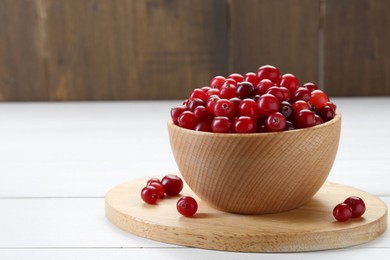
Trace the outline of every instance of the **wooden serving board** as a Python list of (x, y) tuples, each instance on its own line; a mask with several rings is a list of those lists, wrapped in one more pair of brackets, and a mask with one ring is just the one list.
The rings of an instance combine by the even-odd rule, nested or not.
[[(318, 193), (306, 204), (299, 208), (283, 213), (260, 215), (244, 215), (225, 213), (212, 208), (197, 198), (186, 185), (180, 195), (194, 196), (199, 202), (198, 212), (191, 218), (182, 217), (176, 210), (176, 203), (179, 197), (172, 197), (159, 200), (158, 205), (146, 205), (140, 197), (140, 192), (149, 178), (144, 178), (119, 185), (108, 192), (105, 199), (106, 216), (113, 224), (126, 231), (139, 236), (163, 242), (186, 246), (209, 249), (242, 252), (288, 252), (309, 251), (340, 248), (361, 244), (377, 238), (386, 231), (387, 223), (387, 205), (378, 198), (366, 192), (351, 187), (333, 183), (325, 183)], [(353, 219), (343, 223), (335, 221), (332, 214), (334, 206), (352, 195), (359, 196), (365, 201), (367, 209), (365, 213), (361, 218)]]

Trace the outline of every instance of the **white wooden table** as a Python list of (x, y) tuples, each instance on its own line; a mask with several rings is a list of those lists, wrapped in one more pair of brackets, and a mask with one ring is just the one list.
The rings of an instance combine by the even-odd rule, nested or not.
[[(145, 101), (141, 102), (18, 103), (0, 103), (0, 259), (196, 259), (286, 259), (329, 259), (336, 256), (345, 259), (384, 259), (390, 257), (390, 230), (374, 241), (350, 248), (306, 253), (280, 254), (252, 254), (223, 252), (183, 247), (152, 241), (129, 234), (113, 226), (104, 216), (104, 195), (113, 186), (136, 178), (178, 172), (170, 149), (166, 127), (170, 108), (180, 103), (179, 101)], [(352, 186), (373, 193), (390, 205), (390, 98), (333, 98), (343, 116), (342, 136), (337, 158), (328, 180)]]

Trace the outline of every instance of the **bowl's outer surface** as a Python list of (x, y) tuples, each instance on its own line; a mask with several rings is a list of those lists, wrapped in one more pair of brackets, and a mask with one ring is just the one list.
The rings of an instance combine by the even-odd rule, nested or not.
[(332, 167), (338, 148), (341, 126), (341, 115), (337, 114), (334, 119), (321, 125), (309, 128), (275, 133), (243, 134), (220, 134), (199, 132), (181, 128), (168, 121), (168, 128), (171, 147), (178, 167), (184, 179), (192, 190), (203, 200), (212, 206), (223, 211), (246, 214), (256, 214), (280, 212), (288, 210), (301, 206), (317, 192), (326, 180)]

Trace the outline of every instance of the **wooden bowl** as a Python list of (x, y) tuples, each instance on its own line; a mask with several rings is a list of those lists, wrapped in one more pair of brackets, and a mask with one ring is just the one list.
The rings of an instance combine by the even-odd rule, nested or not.
[(251, 214), (275, 213), (293, 209), (302, 205), (310, 199), (320, 188), (327, 178), (332, 167), (338, 148), (341, 125), (341, 114), (336, 114), (335, 118), (328, 122), (314, 127), (289, 131), (273, 133), (239, 134), (223, 134), (202, 132), (184, 129), (175, 125), (172, 121), (168, 121), (168, 131), (173, 154), (181, 174), (188, 185), (199, 197), (213, 207), (220, 210), (234, 213)]

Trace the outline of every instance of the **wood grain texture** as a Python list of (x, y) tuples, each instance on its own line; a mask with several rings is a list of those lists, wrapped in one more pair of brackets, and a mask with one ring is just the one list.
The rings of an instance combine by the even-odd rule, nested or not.
[(45, 50), (42, 44), (45, 34), (43, 30), (44, 18), (42, 14), (37, 1), (1, 0), (0, 3), (0, 100), (45, 100), (48, 98), (47, 93), (47, 87), (45, 79), (45, 64), (44, 57)]
[(325, 41), (324, 46), (324, 55), (325, 59), (324, 70), (324, 78), (327, 92), (333, 96), (363, 96), (390, 95), (390, 18), (388, 15), (390, 8), (390, 1), (386, 0), (326, 0), (326, 7), (324, 37)]
[(216, 208), (227, 212), (252, 214), (280, 212), (293, 209), (302, 205), (314, 195), (325, 181), (332, 167), (337, 151), (339, 142), (341, 125), (341, 114), (336, 114), (335, 118), (328, 122), (315, 127), (275, 133), (233, 134), (222, 134), (202, 132), (185, 129), (175, 125), (172, 121), (167, 122), (170, 142), (173, 154), (180, 172), (191, 189), (204, 201)]
[(49, 95), (51, 100), (112, 99), (162, 99), (183, 98), (189, 95), (191, 89), (205, 85), (215, 73), (226, 70), (226, 19), (224, 1), (192, 0), (187, 1), (155, 0), (136, 1), (128, 0), (110, 1), (100, 0), (88, 1), (82, 0), (56, 1), (46, 1), (47, 16), (49, 61), (50, 72)]
[[(133, 234), (151, 239), (173, 244), (217, 250), (247, 252), (291, 252), (320, 250), (347, 247), (367, 242), (380, 236), (387, 228), (387, 207), (385, 203), (376, 197), (370, 194), (352, 187), (331, 183), (325, 183), (316, 196), (300, 208), (283, 213), (260, 215), (244, 215), (225, 213), (212, 208), (204, 202), (198, 199), (186, 185), (181, 194), (193, 196), (198, 200), (199, 207), (197, 213), (191, 218), (181, 217), (175, 208), (177, 197), (161, 199), (157, 205), (147, 205), (140, 199), (139, 192), (146, 183), (147, 178), (139, 180), (131, 181), (115, 187), (108, 192), (105, 199), (106, 215), (111, 222), (120, 228)], [(331, 214), (333, 207), (352, 193), (364, 199), (367, 206), (366, 213), (360, 218), (351, 220), (345, 223), (336, 222)]]
[(230, 71), (244, 73), (255, 70), (260, 66), (266, 64), (271, 64), (279, 68), (282, 73), (291, 73), (297, 76), (301, 83), (310, 82), (318, 82), (318, 32), (320, 19), (319, 16), (319, 0), (281, 0), (277, 1), (269, 0), (242, 0), (244, 1), (229, 0), (230, 22), (230, 29), (229, 34), (230, 44), (229, 53), (230, 57), (229, 66)]

